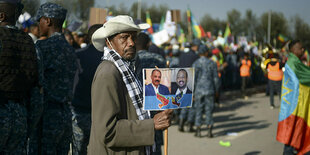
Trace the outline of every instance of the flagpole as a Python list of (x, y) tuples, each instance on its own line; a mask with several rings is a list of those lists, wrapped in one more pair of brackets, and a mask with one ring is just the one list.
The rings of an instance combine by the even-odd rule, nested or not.
[[(189, 21), (190, 20), (192, 19), (188, 19), (188, 22), (187, 21), (188, 25), (187, 23), (188, 27), (188, 34), (189, 36), (188, 41), (191, 42), (192, 40), (192, 32), (191, 25), (191, 21)], [(190, 16), (186, 18), (190, 18), (192, 17)], [(191, 15), (191, 11), (190, 14)], [(188, 10), (187, 9), (187, 11), (188, 11)]]
[(140, 20), (141, 20), (141, 0), (138, 0), (137, 14), (137, 19)]
[(164, 155), (168, 155), (168, 129), (165, 129), (164, 132)]
[(270, 9), (268, 16), (268, 25), (267, 38), (267, 43), (270, 44), (270, 40), (271, 26), (271, 11)]

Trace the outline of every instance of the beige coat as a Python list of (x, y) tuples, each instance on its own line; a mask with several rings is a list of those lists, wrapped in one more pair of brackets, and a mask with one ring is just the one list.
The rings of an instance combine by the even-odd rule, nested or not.
[(93, 80), (92, 89), (92, 122), (90, 139), (88, 149), (88, 155), (137, 155), (144, 154), (144, 146), (149, 146), (154, 144), (154, 123), (152, 119), (139, 121), (137, 114), (122, 78), (121, 74), (116, 67), (111, 61), (103, 61), (98, 67)]

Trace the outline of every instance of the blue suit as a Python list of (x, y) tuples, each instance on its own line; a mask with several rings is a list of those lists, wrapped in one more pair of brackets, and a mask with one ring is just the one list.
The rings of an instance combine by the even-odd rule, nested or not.
[[(145, 86), (145, 96), (156, 96), (154, 88), (153, 89), (152, 83)], [(160, 84), (158, 90), (160, 94), (165, 95), (169, 95), (170, 93), (168, 87), (164, 86), (165, 85)]]

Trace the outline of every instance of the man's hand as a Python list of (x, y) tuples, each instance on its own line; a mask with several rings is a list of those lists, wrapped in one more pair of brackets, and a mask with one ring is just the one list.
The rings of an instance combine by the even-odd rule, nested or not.
[(169, 127), (171, 123), (172, 113), (173, 113), (173, 109), (168, 109), (166, 110), (156, 114), (153, 118), (155, 126), (155, 130), (163, 130)]

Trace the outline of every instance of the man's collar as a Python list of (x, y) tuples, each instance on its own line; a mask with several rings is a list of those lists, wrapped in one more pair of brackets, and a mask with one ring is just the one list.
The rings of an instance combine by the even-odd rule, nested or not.
[(58, 32), (54, 32), (50, 37), (57, 36), (61, 35), (63, 33)]
[[(152, 83), (151, 83), (154, 88), (156, 88), (156, 86)], [(159, 88), (160, 85), (159, 84), (157, 88)]]
[[(187, 87), (185, 87), (182, 92), (184, 93), (182, 94), (186, 94), (187, 90)], [(180, 94), (181, 92), (179, 88), (178, 88), (176, 92), (176, 94)]]

